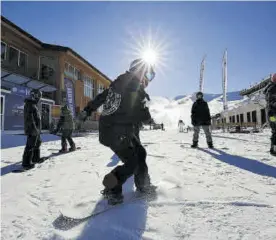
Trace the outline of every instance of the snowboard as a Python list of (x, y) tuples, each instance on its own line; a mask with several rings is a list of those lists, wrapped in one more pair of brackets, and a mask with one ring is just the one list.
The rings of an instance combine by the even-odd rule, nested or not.
[[(11, 172), (16, 173), (20, 173), (29, 171), (33, 169), (35, 169), (35, 165), (34, 167), (29, 169), (24, 169), (21, 165), (20, 168), (16, 169), (15, 169)], [(34, 164), (40, 164), (49, 159), (51, 157), (42, 157), (40, 162)]]
[[(75, 151), (69, 151), (69, 150), (65, 152), (58, 152), (60, 151), (56, 152), (53, 153), (55, 156), (58, 155), (70, 153), (72, 153), (76, 151), (81, 149), (81, 147), (77, 147)], [(59, 149), (47, 149), (50, 151), (56, 151)]]
[[(122, 207), (128, 204), (134, 203), (140, 200), (144, 200), (151, 201), (155, 200), (157, 197), (157, 191), (153, 194), (149, 195), (142, 194), (137, 192), (133, 192), (126, 194), (124, 197), (124, 201), (121, 203), (114, 205), (110, 205), (108, 204), (106, 199), (102, 199), (94, 205), (92, 201), (87, 203), (81, 203), (74, 206), (70, 208), (60, 210), (60, 213), (63, 218), (68, 221), (77, 221), (75, 220), (81, 221), (89, 219), (113, 209)], [(157, 188), (156, 186), (155, 189)]]

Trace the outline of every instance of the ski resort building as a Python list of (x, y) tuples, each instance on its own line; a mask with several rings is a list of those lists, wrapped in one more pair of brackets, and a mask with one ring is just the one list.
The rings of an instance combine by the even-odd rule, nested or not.
[(262, 93), (270, 81), (271, 76), (267, 76), (261, 81), (259, 83), (249, 87), (249, 88), (241, 90), (240, 95), (244, 97), (240, 102), (233, 107), (218, 114), (212, 117), (212, 125), (214, 129), (219, 128), (228, 128), (240, 126), (241, 127), (252, 127), (257, 128), (264, 127), (267, 122), (267, 117), (265, 95)]
[[(107, 76), (96, 68), (72, 49), (67, 47), (49, 44), (44, 43), (22, 29), (1, 15), (1, 130), (10, 131), (23, 132), (23, 119), (24, 99), (28, 97), (30, 89), (40, 89), (42, 92), (42, 99), (40, 105), (42, 120), (42, 130), (48, 130), (52, 122), (59, 118), (60, 105), (68, 104), (74, 116), (77, 116), (78, 112), (83, 109), (87, 102), (94, 98), (96, 94), (101, 92), (110, 85), (111, 81)], [(90, 117), (86, 124), (90, 128), (97, 128), (97, 120), (100, 112), (96, 112)]]

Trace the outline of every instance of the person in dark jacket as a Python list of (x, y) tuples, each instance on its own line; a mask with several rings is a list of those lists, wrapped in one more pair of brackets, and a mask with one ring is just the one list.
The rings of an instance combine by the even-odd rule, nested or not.
[(42, 94), (39, 90), (33, 88), (30, 92), (30, 98), (25, 99), (24, 112), (24, 131), (26, 136), (27, 134), (27, 140), (24, 152), (23, 154), (22, 167), (27, 170), (33, 168), (35, 164), (35, 163), (39, 163), (43, 160), (40, 157), (40, 152), (41, 140), (40, 136), (41, 130), (41, 116), (38, 108), (38, 104), (41, 98)]
[(271, 76), (271, 82), (266, 88), (264, 91), (267, 103), (267, 112), (268, 118), (270, 125), (272, 133), (271, 138), (271, 142), (270, 151), (271, 155), (272, 155), (276, 156), (276, 74), (272, 75)]
[(213, 148), (213, 143), (211, 133), (210, 131), (211, 119), (209, 108), (207, 103), (203, 98), (203, 93), (199, 91), (196, 95), (196, 99), (197, 98), (192, 107), (191, 114), (192, 126), (193, 124), (194, 128), (193, 143), (191, 147), (194, 148), (198, 147), (198, 141), (199, 137), (200, 127), (202, 127), (204, 131), (206, 136), (207, 142), (209, 148)]
[(154, 77), (155, 73), (152, 66), (140, 59), (132, 61), (129, 71), (119, 76), (116, 80), (111, 83), (110, 87), (97, 96), (94, 100), (90, 101), (80, 115), (83, 120), (104, 103), (103, 109), (99, 121), (99, 139), (100, 143), (110, 148), (122, 161), (123, 165), (115, 167), (112, 171), (105, 176), (103, 180), (103, 184), (105, 188), (102, 193), (108, 200), (108, 204), (117, 204), (123, 202), (122, 186), (130, 176), (134, 175), (134, 179), (137, 190), (146, 194), (154, 192), (155, 188), (151, 183), (146, 162), (147, 153), (138, 138), (135, 129), (140, 123), (146, 123), (151, 120), (151, 116), (149, 110), (145, 105), (143, 100), (144, 89)]
[(61, 150), (58, 152), (67, 152), (67, 141), (68, 141), (70, 146), (69, 151), (75, 151), (76, 149), (75, 143), (74, 142), (72, 138), (72, 134), (74, 129), (74, 123), (72, 114), (68, 106), (66, 105), (64, 105), (61, 109), (61, 116), (58, 122), (56, 130), (52, 133), (56, 134), (61, 128), (62, 133), (61, 142)]

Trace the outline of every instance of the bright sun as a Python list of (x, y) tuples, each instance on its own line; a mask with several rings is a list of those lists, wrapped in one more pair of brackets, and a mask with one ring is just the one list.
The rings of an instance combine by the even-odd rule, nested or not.
[(155, 71), (161, 74), (166, 74), (163, 72), (168, 69), (171, 52), (170, 46), (172, 42), (171, 38), (168, 39), (166, 35), (162, 33), (162, 28), (157, 27), (154, 33), (151, 28), (148, 29), (148, 33), (143, 34), (146, 30), (140, 31), (138, 25), (137, 30), (133, 31), (133, 27), (129, 32), (130, 40), (125, 42), (128, 47), (124, 48), (126, 49), (125, 61), (129, 62), (134, 59), (138, 59), (142, 58), (146, 62), (152, 65), (154, 65)]
[(157, 59), (157, 52), (152, 49), (147, 49), (142, 52), (142, 56), (143, 60), (149, 64), (154, 65), (156, 63)]

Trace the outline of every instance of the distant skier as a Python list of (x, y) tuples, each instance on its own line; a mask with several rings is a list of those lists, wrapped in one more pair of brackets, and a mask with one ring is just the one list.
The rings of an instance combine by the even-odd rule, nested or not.
[(185, 124), (184, 124), (183, 120), (179, 120), (178, 124), (179, 132), (184, 132), (184, 128)]
[(146, 123), (151, 120), (151, 116), (149, 110), (145, 105), (143, 100), (144, 90), (153, 79), (155, 75), (154, 68), (140, 59), (136, 59), (131, 63), (129, 71), (119, 76), (116, 80), (111, 83), (110, 87), (100, 94), (93, 100), (89, 102), (80, 115), (83, 120), (104, 103), (103, 109), (99, 121), (99, 141), (104, 145), (110, 148), (122, 161), (124, 165), (118, 166), (105, 176), (103, 180), (103, 184), (105, 188), (102, 193), (108, 199), (108, 203), (113, 205), (123, 202), (122, 186), (130, 176), (134, 174), (134, 179), (137, 190), (143, 193), (148, 194), (154, 192), (155, 188), (151, 183), (146, 162), (146, 151), (139, 140), (135, 128), (142, 122)]
[(200, 127), (202, 127), (204, 131), (206, 136), (207, 142), (209, 148), (213, 148), (213, 143), (211, 133), (210, 131), (211, 119), (209, 108), (207, 103), (203, 98), (203, 93), (199, 91), (196, 95), (197, 100), (194, 103), (192, 107), (191, 114), (192, 125), (194, 126), (193, 145), (192, 143), (191, 147), (194, 148), (198, 147), (198, 141), (199, 137)]
[(67, 152), (67, 141), (68, 141), (70, 146), (69, 151), (75, 151), (76, 149), (75, 143), (74, 142), (72, 138), (72, 134), (74, 129), (74, 123), (72, 114), (70, 110), (67, 105), (64, 105), (61, 109), (61, 116), (58, 122), (56, 130), (52, 133), (56, 134), (60, 129), (62, 130), (61, 143), (61, 150), (58, 152), (64, 153), (62, 152)]
[(270, 125), (272, 133), (271, 138), (270, 154), (274, 156), (276, 156), (276, 74), (272, 75), (271, 76), (271, 81), (264, 91), (265, 97), (266, 95), (267, 107), (267, 112), (268, 118)]
[(41, 140), (40, 136), (41, 130), (41, 116), (38, 108), (38, 104), (43, 94), (37, 89), (32, 89), (30, 92), (30, 98), (25, 99), (24, 112), (24, 131), (27, 136), (27, 140), (25, 148), (23, 155), (22, 165), (23, 169), (27, 170), (33, 168), (35, 165), (35, 163), (39, 163), (43, 161), (43, 158), (40, 157), (40, 152)]

